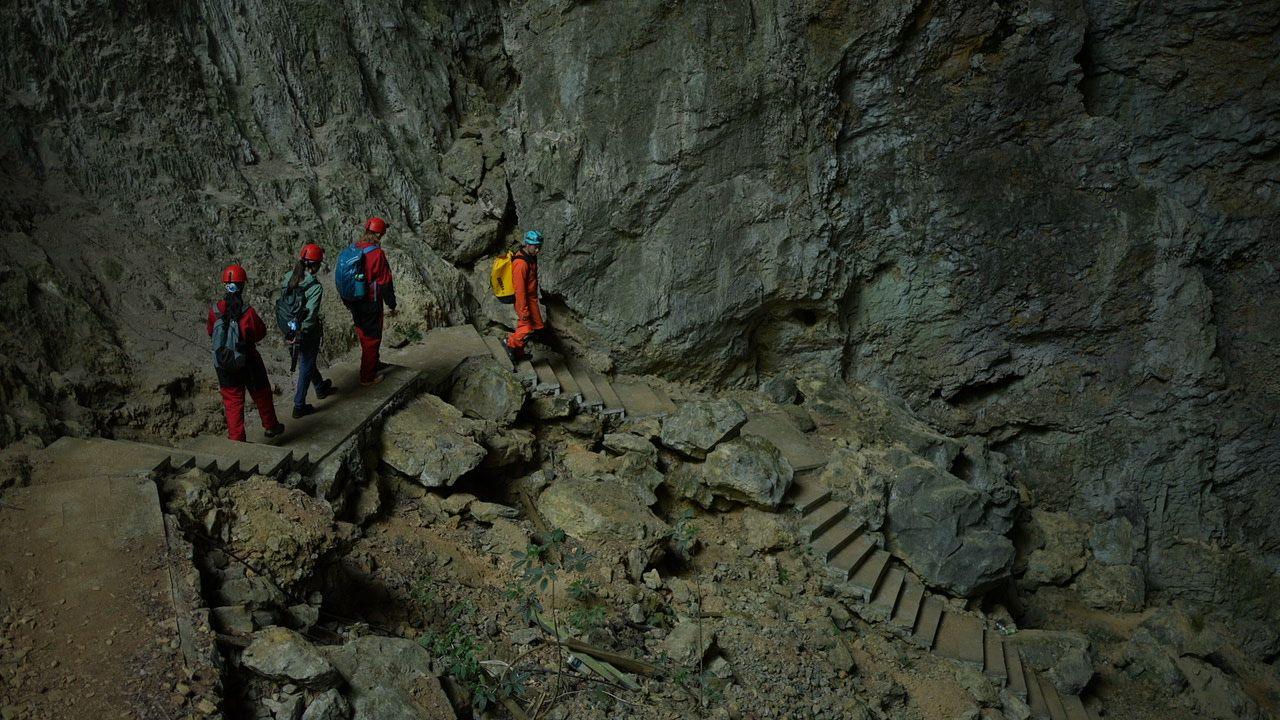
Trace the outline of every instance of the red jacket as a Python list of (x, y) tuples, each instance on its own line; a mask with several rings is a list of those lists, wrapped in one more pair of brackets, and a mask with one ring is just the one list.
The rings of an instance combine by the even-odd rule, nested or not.
[(522, 252), (517, 252), (513, 258), (512, 268), (515, 297), (515, 306), (518, 322), (523, 325), (527, 325), (540, 330), (544, 325), (540, 310), (537, 260), (526, 255)]
[(377, 248), (364, 255), (366, 281), (369, 292), (368, 296), (369, 300), (376, 302), (380, 299), (384, 301), (388, 307), (394, 310), (396, 306), (392, 272), (385, 254), (381, 247), (374, 243), (363, 241), (356, 242), (356, 247), (362, 250), (369, 247)]
[[(246, 352), (254, 357), (258, 355), (255, 345), (265, 337), (267, 328), (254, 308), (246, 305), (239, 321), (242, 338), (246, 346)], [(207, 335), (212, 336), (215, 325), (219, 321), (218, 314), (225, 312), (226, 300), (219, 300), (216, 304), (216, 314), (214, 308), (210, 308), (207, 320)]]

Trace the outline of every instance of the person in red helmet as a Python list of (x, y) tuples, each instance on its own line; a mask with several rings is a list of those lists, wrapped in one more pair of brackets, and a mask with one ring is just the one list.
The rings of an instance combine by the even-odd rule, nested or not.
[(384, 321), (384, 305), (388, 314), (395, 315), (397, 305), (391, 268), (380, 243), (387, 227), (385, 221), (379, 217), (371, 217), (365, 222), (362, 237), (354, 245), (363, 255), (365, 293), (363, 298), (355, 301), (344, 299), (344, 303), (350, 311), (361, 348), (360, 383), (366, 386), (375, 384), (381, 381), (380, 347)]
[(247, 273), (240, 265), (229, 265), (220, 274), (226, 294), (210, 308), (207, 320), (207, 333), (213, 340), (213, 354), (230, 440), (245, 442), (244, 405), (246, 390), (257, 407), (266, 438), (279, 436), (284, 430), (275, 413), (271, 387), (265, 365), (255, 345), (266, 336), (266, 327), (256, 311), (244, 300), (244, 290), (247, 284)]
[(544, 330), (545, 326), (542, 316), (539, 301), (538, 270), (537, 260), (542, 244), (543, 237), (537, 230), (529, 230), (523, 237), (521, 247), (512, 257), (512, 279), (515, 296), (515, 309), (517, 316), (517, 324), (515, 330), (507, 338), (504, 346), (513, 363), (528, 357), (526, 345), (531, 336)]
[(286, 335), (296, 350), (298, 373), (293, 404), (292, 417), (298, 418), (315, 412), (317, 408), (306, 402), (309, 388), (314, 387), (317, 399), (323, 399), (333, 392), (332, 382), (322, 377), (317, 362), (323, 333), (322, 316), (322, 301), (324, 289), (316, 276), (324, 259), (324, 250), (317, 244), (305, 244), (301, 250), (295, 267), (285, 276), (282, 297), (296, 298), (289, 293), (298, 292), (300, 302), (290, 304), (290, 309), (295, 310), (284, 320), (292, 326), (285, 329)]

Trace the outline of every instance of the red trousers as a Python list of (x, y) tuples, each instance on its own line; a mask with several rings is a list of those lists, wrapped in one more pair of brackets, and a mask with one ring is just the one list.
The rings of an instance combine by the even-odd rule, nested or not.
[[(244, 406), (246, 387), (242, 386), (221, 386), (220, 390), (228, 429), (228, 436), (231, 440), (243, 442), (247, 440), (244, 419)], [(275, 427), (279, 422), (275, 412), (271, 388), (268, 384), (248, 391), (256, 406), (264, 429)]]
[(375, 337), (367, 334), (358, 324), (355, 328), (361, 351), (361, 358), (359, 375), (361, 383), (370, 383), (375, 379), (380, 355), (381, 333)]
[(535, 324), (530, 320), (522, 319), (518, 321), (516, 329), (508, 337), (506, 342), (508, 347), (512, 349), (517, 355), (524, 355), (526, 342), (530, 335), (543, 329), (545, 325), (539, 324)]

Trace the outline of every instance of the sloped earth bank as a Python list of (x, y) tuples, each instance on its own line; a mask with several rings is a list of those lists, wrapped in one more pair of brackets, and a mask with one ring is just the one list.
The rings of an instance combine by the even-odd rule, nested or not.
[[(1095, 716), (1131, 718), (1264, 718), (1278, 708), (1276, 667), (1252, 660), (1213, 620), (1172, 607), (1149, 608), (1108, 581), (1102, 599), (1087, 577), (1135, 567), (1127, 531), (1087, 534), (1082, 523), (1038, 509), (1033, 491), (1010, 480), (1001, 458), (980, 443), (942, 437), (872, 390), (828, 381), (783, 378), (763, 393), (701, 394), (671, 386), (680, 410), (667, 418), (617, 421), (577, 413), (542, 421), (551, 402), (453, 392), (456, 408), (431, 395), (408, 401), (363, 448), (368, 474), (340, 493), (349, 499), (337, 516), (305, 477), (217, 477), (193, 471), (160, 480), (165, 506), (194, 542), (205, 599), (225, 658), (221, 710), (184, 706), (189, 716), (265, 719), (507, 717), (584, 718), (1026, 718), (1027, 706), (976, 668), (923, 651), (883, 625), (862, 620), (860, 605), (804, 546), (795, 516), (775, 501), (795, 472), (767, 441), (751, 440), (752, 462), (737, 462), (736, 482), (726, 485), (714, 467), (719, 449), (741, 443), (743, 421), (763, 413), (788, 418), (830, 461), (816, 472), (877, 531), (888, 548), (904, 548), (919, 576), (958, 606), (985, 611), (1063, 692), (1082, 693)], [(603, 679), (567, 656), (531, 618), (538, 614), (576, 639), (650, 665), (631, 685)], [(409, 460), (415, 428), (438, 437), (442, 416), (460, 441), (417, 445), (432, 464), (464, 469), (448, 484)], [(918, 505), (941, 529), (922, 542), (915, 522), (895, 508), (895, 492), (920, 492), (964, 501)], [(990, 567), (979, 586), (949, 570), (930, 552), (974, 554)], [(468, 386), (490, 370), (469, 363), (458, 371), (454, 386)], [(514, 419), (477, 419), (512, 402), (525, 405)], [(1034, 533), (1009, 533), (1015, 515)], [(951, 474), (962, 456), (968, 473)]]

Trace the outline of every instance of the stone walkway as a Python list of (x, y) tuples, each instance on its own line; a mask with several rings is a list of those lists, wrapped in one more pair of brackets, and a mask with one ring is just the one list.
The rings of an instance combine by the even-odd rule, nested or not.
[[(193, 467), (219, 473), (272, 475), (294, 469), (313, 469), (413, 393), (423, 389), (437, 391), (465, 358), (488, 355), (507, 368), (512, 368), (496, 337), (484, 337), (468, 325), (433, 329), (421, 343), (382, 353), (390, 366), (380, 384), (362, 388), (358, 382), (358, 358), (353, 355), (325, 369), (340, 392), (316, 404), (319, 413), (287, 421), (287, 432), (268, 441), (258, 427), (248, 443), (231, 442), (223, 437), (201, 436), (170, 446), (92, 438), (63, 438), (31, 456), (31, 485), (8, 492), (0, 509), (0, 597), (9, 607), (25, 666), (39, 671), (10, 681), (14, 700), (29, 718), (92, 717), (168, 718), (182, 714), (173, 694), (174, 683), (193, 674), (190, 606), (179, 579), (193, 572), (188, 558), (175, 560), (175, 547), (186, 544), (167, 530), (152, 473)], [(633, 381), (619, 394), (609, 380), (572, 357), (543, 355), (514, 369), (534, 394), (570, 394), (583, 410), (638, 417), (668, 413), (674, 407), (662, 392)]]

